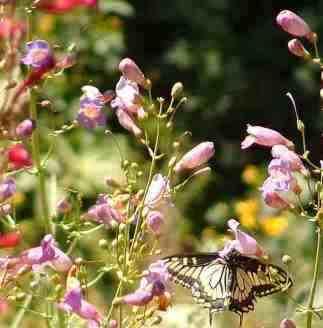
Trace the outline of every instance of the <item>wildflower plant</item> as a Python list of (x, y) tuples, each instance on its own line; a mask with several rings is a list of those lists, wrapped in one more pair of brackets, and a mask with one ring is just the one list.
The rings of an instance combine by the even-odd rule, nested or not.
[[(159, 256), (168, 253), (159, 243), (166, 222), (172, 219), (169, 214), (176, 206), (176, 197), (191, 180), (210, 171), (207, 163), (215, 153), (213, 141), (203, 141), (191, 149), (186, 148), (183, 141), (189, 133), (178, 134), (173, 130), (177, 112), (187, 100), (183, 95), (183, 84), (178, 82), (173, 85), (167, 98), (153, 97), (153, 84), (135, 62), (127, 57), (119, 63), (120, 78), (115, 86), (109, 86), (110, 91), (100, 91), (94, 83), (84, 85), (80, 91), (78, 111), (73, 121), (56, 128), (39, 119), (40, 109), (52, 106), (46, 97), (45, 88), (74, 64), (72, 53), (60, 54), (50, 41), (37, 38), (33, 33), (35, 15), (42, 15), (43, 11), (50, 15), (65, 14), (74, 10), (100, 10), (97, 0), (39, 0), (28, 5), (23, 16), (18, 18), (15, 1), (0, 2), (4, 16), (0, 22), (0, 38), (4, 41), (2, 65), (7, 81), (0, 111), (0, 135), (1, 139), (0, 216), (5, 230), (0, 235), (0, 248), (7, 249), (0, 259), (0, 288), (1, 311), (11, 308), (16, 310), (10, 326), (19, 328), (28, 312), (37, 320), (44, 321), (48, 327), (76, 327), (85, 323), (88, 327), (141, 327), (157, 325), (162, 321), (161, 312), (170, 308), (172, 296), (168, 270)], [(321, 312), (314, 304), (319, 271), (322, 218), (321, 194), (323, 174), (322, 166), (311, 162), (305, 138), (305, 126), (299, 117), (295, 106), (297, 125), (303, 139), (303, 149), (301, 155), (295, 151), (294, 143), (276, 131), (258, 126), (247, 126), (248, 135), (241, 145), (244, 150), (255, 144), (271, 148), (273, 159), (268, 168), (268, 176), (260, 190), (267, 205), (276, 209), (287, 209), (309, 220), (315, 226), (317, 237), (317, 248), (312, 286), (307, 305), (299, 306), (298, 310), (307, 316), (307, 328), (312, 327), (313, 314)], [(76, 128), (92, 134), (94, 129), (114, 142), (116, 151), (120, 157), (120, 168), (124, 178), (120, 181), (113, 176), (106, 179), (106, 189), (99, 192), (95, 203), (86, 206), (81, 192), (69, 186), (60, 200), (55, 205), (50, 202), (49, 181), (52, 177), (50, 162), (59, 140)], [(22, 174), (31, 176), (37, 187), (38, 210), (34, 212), (32, 225), (42, 236), (34, 247), (19, 246), (23, 239), (14, 200), (20, 188), (16, 181)], [(290, 12), (284, 11), (277, 18), (278, 23), (293, 36), (303, 37), (315, 47), (314, 57), (296, 38), (287, 47), (294, 54), (321, 66), (317, 50), (317, 36), (302, 19)], [(231, 218), (227, 225), (236, 238), (227, 242), (221, 252), (223, 257), (233, 251), (255, 258), (265, 257), (266, 253), (254, 238), (238, 229), (240, 223)], [(128, 158), (108, 125), (111, 119), (116, 119), (149, 160), (148, 168)], [(88, 297), (92, 288), (107, 276), (112, 279), (111, 301), (97, 307)], [(99, 231), (101, 238), (96, 243), (102, 251), (102, 258), (89, 258), (81, 251), (85, 238), (96, 238)], [(302, 189), (298, 181), (300, 175), (307, 181), (312, 197), (308, 204), (302, 203)], [(293, 327), (294, 323), (285, 318), (280, 327)]]

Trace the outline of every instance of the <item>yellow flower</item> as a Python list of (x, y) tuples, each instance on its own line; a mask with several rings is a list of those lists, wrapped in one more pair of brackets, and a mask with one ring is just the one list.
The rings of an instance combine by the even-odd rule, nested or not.
[(269, 235), (270, 236), (278, 236), (285, 232), (287, 230), (288, 226), (288, 220), (285, 216), (281, 215), (279, 216), (272, 216), (263, 218), (260, 223), (261, 227), (265, 234)]
[(248, 199), (246, 200), (237, 202), (235, 206), (235, 210), (237, 214), (241, 224), (245, 227), (251, 229), (256, 227), (257, 223), (257, 217), (260, 207), (259, 203), (257, 199)]
[(258, 167), (254, 165), (247, 165), (243, 171), (242, 174), (242, 179), (246, 184), (255, 186), (260, 185), (263, 179), (262, 173)]

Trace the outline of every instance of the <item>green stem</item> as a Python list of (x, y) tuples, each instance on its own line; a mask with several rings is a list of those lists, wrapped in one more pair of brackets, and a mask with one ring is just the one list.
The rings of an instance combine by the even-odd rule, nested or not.
[(320, 264), (320, 258), (321, 238), (321, 230), (319, 226), (318, 225), (316, 232), (317, 237), (316, 246), (316, 252), (314, 270), (311, 289), (310, 292), (307, 309), (310, 311), (307, 314), (307, 328), (311, 328), (312, 326), (313, 311), (313, 306), (315, 295), (318, 280)]
[(17, 314), (10, 326), (10, 328), (19, 328), (21, 325), (22, 320), (26, 311), (29, 307), (31, 303), (33, 296), (32, 294), (29, 294), (26, 298), (23, 304), (23, 305)]
[[(44, 223), (45, 229), (47, 233), (51, 232), (51, 228), (49, 211), (48, 202), (46, 195), (46, 191), (44, 170), (41, 163), (40, 148), (40, 140), (39, 127), (36, 127), (33, 133), (32, 138), (32, 152), (35, 165), (37, 169), (38, 183), (38, 194), (40, 201), (41, 211), (41, 215)], [(33, 90), (30, 90), (30, 115), (32, 120), (37, 124), (38, 120), (37, 110), (36, 105), (36, 96)]]

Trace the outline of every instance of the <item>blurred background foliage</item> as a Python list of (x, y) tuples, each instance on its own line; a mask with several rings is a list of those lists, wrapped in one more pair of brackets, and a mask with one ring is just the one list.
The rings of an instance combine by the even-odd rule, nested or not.
[[(177, 136), (187, 130), (193, 133), (184, 145), (185, 149), (204, 140), (215, 141), (216, 155), (211, 164), (213, 171), (212, 175), (196, 178), (175, 201), (182, 217), (177, 221), (181, 236), (179, 249), (215, 250), (226, 229), (226, 219), (237, 216), (246, 229), (252, 231), (268, 248), (277, 261), (285, 253), (290, 253), (301, 262), (294, 266), (301, 269), (296, 275), (299, 279), (294, 296), (301, 300), (308, 287), (312, 252), (312, 233), (305, 221), (285, 213), (278, 213), (265, 207), (259, 195), (259, 189), (266, 175), (266, 164), (270, 157), (269, 150), (256, 148), (241, 152), (240, 143), (244, 136), (247, 123), (275, 128), (300, 145), (300, 139), (291, 105), (285, 94), (289, 91), (294, 95), (302, 118), (306, 125), (306, 132), (314, 161), (322, 158), (321, 132), (323, 123), (319, 100), (320, 73), (314, 66), (305, 64), (287, 52), (288, 35), (282, 32), (275, 24), (275, 17), (280, 10), (290, 8), (305, 18), (319, 35), (323, 34), (322, 1), (256, 1), (212, 0), (196, 1), (192, 0), (150, 1), (101, 0), (98, 12), (81, 10), (75, 13), (62, 16), (38, 14), (36, 36), (53, 42), (61, 52), (73, 46), (77, 53), (77, 64), (58, 78), (46, 83), (42, 97), (52, 101), (51, 113), (42, 112), (42, 119), (49, 120), (52, 128), (58, 128), (65, 122), (73, 120), (78, 109), (81, 86), (91, 83), (103, 91), (113, 89), (118, 79), (117, 65), (121, 58), (126, 56), (134, 59), (153, 83), (153, 94), (168, 99), (171, 87), (176, 80), (183, 82), (188, 101), (178, 113), (174, 131)], [(118, 152), (112, 139), (101, 131), (86, 131), (78, 129), (55, 139), (55, 151), (50, 161), (50, 170), (56, 176), (49, 182), (62, 189), (68, 187), (80, 190), (84, 196), (85, 205), (93, 203), (97, 193), (104, 191), (104, 177), (108, 175), (120, 176)], [(109, 113), (108, 128), (114, 132), (125, 154), (145, 167), (145, 157), (143, 149), (135, 143), (132, 137), (119, 127), (111, 109)], [(24, 175), (19, 182), (21, 194), (16, 201), (22, 216), (26, 218), (30, 215), (30, 202), (26, 202), (33, 187), (30, 177)], [(59, 198), (59, 193), (53, 196), (52, 204)], [(278, 325), (279, 318), (268, 320)]]

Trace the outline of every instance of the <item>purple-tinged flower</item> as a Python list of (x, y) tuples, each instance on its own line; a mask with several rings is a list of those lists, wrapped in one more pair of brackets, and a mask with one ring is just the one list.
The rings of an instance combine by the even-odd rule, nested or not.
[(221, 256), (225, 257), (229, 253), (234, 249), (243, 255), (248, 256), (261, 257), (266, 254), (262, 247), (259, 245), (255, 239), (246, 233), (242, 232), (239, 228), (240, 223), (233, 219), (228, 220), (228, 228), (233, 232), (235, 236), (235, 240), (231, 241), (227, 243), (222, 251), (220, 251)]
[(298, 171), (304, 174), (308, 171), (307, 170), (299, 156), (293, 151), (289, 150), (286, 146), (282, 145), (276, 145), (272, 147), (271, 153), (274, 158), (280, 159), (285, 161), (289, 163), (290, 165), (290, 169), (293, 171)]
[(98, 89), (92, 86), (85, 86), (81, 88), (84, 94), (80, 97), (80, 108), (77, 116), (77, 120), (79, 124), (86, 128), (90, 129), (94, 129), (98, 126), (105, 126), (106, 122), (106, 115), (103, 111), (104, 103), (104, 97)]
[(39, 69), (45, 69), (50, 67), (50, 68), (54, 66), (54, 58), (52, 50), (50, 46), (47, 41), (41, 40), (36, 40), (34, 41), (28, 42), (26, 45), (26, 53), (24, 57), (23, 56), (21, 60), (23, 64)]
[(305, 48), (301, 41), (297, 39), (293, 39), (288, 42), (288, 48), (290, 52), (294, 55), (298, 57), (305, 58), (305, 59), (310, 58), (310, 54)]
[[(268, 177), (265, 181), (263, 185), (260, 189), (262, 192), (262, 196), (264, 200), (267, 205), (273, 208), (282, 209), (289, 207), (289, 202), (282, 197), (281, 192), (286, 190), (283, 187), (283, 183), (271, 177)], [(289, 185), (286, 183), (285, 181), (285, 185)]]
[(43, 267), (47, 265), (51, 266), (55, 270), (61, 272), (66, 272), (72, 267), (72, 262), (70, 258), (56, 246), (56, 243), (52, 235), (48, 234), (42, 240), (40, 246), (32, 248), (23, 252), (21, 255), (22, 263), (32, 266), (33, 269), (37, 271)]
[(145, 84), (145, 77), (143, 73), (134, 61), (129, 58), (123, 58), (119, 64), (119, 69), (125, 78), (138, 84), (144, 86)]
[(13, 196), (16, 192), (16, 184), (13, 178), (7, 178), (1, 182), (0, 185), (0, 202), (2, 202)]
[(102, 224), (102, 223), (109, 227), (111, 226), (113, 222), (120, 223), (124, 221), (124, 217), (123, 216), (113, 205), (112, 199), (109, 196), (105, 195), (100, 195), (95, 205), (94, 205), (89, 209), (85, 215), (85, 217), (92, 220)]
[(119, 122), (122, 127), (131, 132), (136, 136), (140, 136), (142, 134), (142, 130), (137, 126), (134, 120), (131, 115), (125, 109), (121, 107), (120, 107), (116, 109), (116, 114)]
[(245, 149), (249, 147), (254, 144), (256, 144), (268, 147), (272, 147), (275, 145), (284, 145), (289, 148), (293, 149), (294, 145), (292, 141), (289, 140), (283, 136), (278, 132), (274, 130), (266, 128), (259, 126), (254, 126), (247, 124), (247, 132), (249, 135), (245, 138), (241, 144), (241, 149)]
[(116, 97), (111, 103), (112, 108), (116, 108), (120, 109), (120, 108), (130, 113), (135, 114), (140, 118), (144, 116), (144, 110), (141, 105), (141, 98), (138, 85), (137, 83), (127, 79), (122, 76), (118, 82), (116, 86)]
[(294, 36), (301, 37), (306, 37), (310, 38), (312, 32), (308, 24), (299, 16), (293, 12), (289, 10), (283, 10), (277, 15), (276, 20), (277, 24), (285, 31), (290, 34)]
[(289, 319), (283, 319), (281, 322), (279, 327), (282, 328), (296, 328), (296, 324), (294, 323), (295, 322)]
[[(79, 281), (74, 277), (68, 279), (72, 282), (70, 287), (69, 285), (66, 294), (65, 292), (64, 299), (57, 305), (60, 309), (69, 313), (74, 313), (80, 317), (86, 320), (89, 328), (99, 328), (103, 319), (102, 315), (98, 311), (94, 305), (84, 300), (83, 297), (82, 292)], [(68, 285), (70, 284), (68, 280)]]
[(214, 143), (212, 142), (203, 142), (198, 145), (192, 149), (182, 157), (180, 161), (175, 165), (174, 170), (175, 172), (179, 172), (185, 170), (191, 170), (196, 168), (206, 163), (214, 154)]
[(26, 138), (29, 138), (32, 134), (33, 131), (35, 127), (35, 123), (30, 119), (26, 119), (17, 125), (16, 129), (16, 133), (17, 137), (22, 139)]
[(164, 222), (164, 215), (159, 211), (150, 211), (147, 216), (147, 224), (151, 231), (156, 235), (160, 235), (161, 233), (161, 229)]
[(153, 177), (148, 190), (145, 200), (145, 205), (152, 209), (154, 209), (158, 207), (164, 203), (170, 203), (170, 188), (169, 179), (160, 174), (155, 174)]
[(164, 296), (167, 291), (167, 286), (169, 278), (169, 274), (165, 265), (163, 261), (160, 260), (150, 265), (150, 266), (146, 272), (144, 272), (144, 276), (141, 280), (139, 288), (133, 293), (127, 295), (122, 298), (122, 302), (131, 305), (142, 306), (147, 304), (155, 297), (159, 298)]
[(56, 205), (56, 209), (57, 213), (61, 214), (65, 214), (69, 213), (72, 209), (72, 205), (71, 204), (67, 198), (62, 198), (62, 199), (58, 201)]

